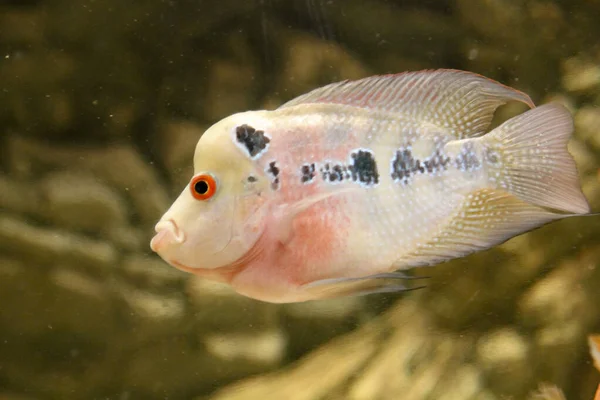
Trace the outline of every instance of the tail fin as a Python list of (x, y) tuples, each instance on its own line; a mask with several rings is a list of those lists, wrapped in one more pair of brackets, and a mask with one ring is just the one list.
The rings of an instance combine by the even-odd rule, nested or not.
[(505, 190), (531, 204), (575, 214), (587, 214), (590, 210), (588, 203), (581, 190), (575, 163), (566, 146), (573, 130), (573, 121), (571, 115), (561, 104), (546, 104), (528, 111), (508, 121), (481, 138), (485, 148), (489, 182), (495, 187)]

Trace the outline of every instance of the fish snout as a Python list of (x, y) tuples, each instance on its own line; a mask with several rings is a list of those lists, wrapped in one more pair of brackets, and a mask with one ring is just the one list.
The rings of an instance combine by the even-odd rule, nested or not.
[(158, 253), (166, 250), (185, 241), (185, 234), (177, 225), (174, 220), (165, 220), (157, 223), (155, 227), (156, 235), (151, 239), (150, 246), (153, 251)]

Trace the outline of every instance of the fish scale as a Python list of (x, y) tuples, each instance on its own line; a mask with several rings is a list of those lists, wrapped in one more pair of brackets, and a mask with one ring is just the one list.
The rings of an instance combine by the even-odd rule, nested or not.
[[(390, 162), (394, 150), (430, 135), (433, 143), (435, 138), (442, 138), (435, 150), (441, 149), (451, 139), (450, 135), (442, 136), (439, 131), (430, 132), (387, 112), (381, 112), (381, 119), (370, 127), (371, 139), (360, 142), (355, 134), (353, 139), (352, 132), (360, 132), (364, 121), (372, 120), (368, 113), (351, 109), (352, 113), (345, 114), (336, 107), (317, 106), (310, 111), (314, 114), (303, 114), (300, 109), (289, 121), (287, 115), (273, 116), (273, 125), (286, 127), (290, 131), (296, 131), (294, 123), (304, 126), (304, 135), (292, 135), (272, 128), (273, 143), (304, 150), (286, 159), (281, 166), (286, 173), (282, 178), (282, 183), (286, 188), (281, 193), (284, 202), (300, 200), (319, 188), (331, 189), (328, 182), (320, 180), (317, 186), (306, 186), (297, 180), (293, 170), (295, 166), (305, 164), (305, 159), (324, 162), (335, 159), (342, 162), (354, 148), (369, 148), (374, 150), (380, 174), (381, 184), (369, 190), (351, 193), (354, 202), (368, 204), (364, 218), (358, 218), (352, 236), (348, 239), (347, 250), (338, 268), (348, 269), (348, 258), (359, 268), (368, 267), (367, 260), (379, 259), (391, 266), (400, 253), (413, 248), (420, 237), (426, 236), (431, 228), (441, 216), (445, 215), (458, 205), (450, 202), (440, 205), (434, 198), (441, 195), (446, 197), (460, 188), (459, 184), (452, 184), (452, 180), (443, 181), (443, 174), (437, 178), (444, 190), (432, 188), (420, 196), (414, 193), (421, 183), (428, 185), (434, 174), (413, 177), (413, 183), (408, 186), (395, 184), (391, 178)], [(329, 134), (309, 129), (303, 121), (317, 120), (313, 115), (328, 115), (331, 121), (337, 122), (324, 125), (321, 129)], [(389, 233), (381, 221), (401, 227), (401, 241)], [(329, 141), (328, 137), (347, 137), (344, 141)], [(327, 204), (316, 204), (315, 208), (322, 208), (323, 213), (327, 212)], [(333, 261), (328, 259), (328, 271), (334, 270)], [(390, 189), (392, 194), (387, 200), (381, 197)], [(316, 158), (315, 153), (328, 154)], [(335, 150), (336, 157), (332, 157), (331, 150)], [(302, 107), (305, 113), (311, 108)], [(344, 121), (340, 128), (338, 121)], [(364, 246), (364, 242), (374, 245)], [(382, 131), (387, 134), (375, 134)], [(306, 248), (312, 243), (305, 243)]]

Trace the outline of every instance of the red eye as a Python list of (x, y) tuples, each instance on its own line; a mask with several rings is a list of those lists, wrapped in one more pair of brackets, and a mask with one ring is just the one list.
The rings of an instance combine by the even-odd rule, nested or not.
[(190, 184), (190, 189), (192, 194), (195, 199), (200, 200), (206, 200), (210, 198), (215, 194), (217, 186), (215, 179), (210, 175), (206, 174), (202, 174), (193, 178)]

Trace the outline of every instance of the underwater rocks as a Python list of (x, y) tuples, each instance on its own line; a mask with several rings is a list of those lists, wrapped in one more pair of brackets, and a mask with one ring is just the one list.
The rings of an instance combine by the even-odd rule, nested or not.
[(531, 358), (537, 375), (542, 379), (566, 387), (570, 383), (571, 375), (569, 371), (579, 365), (582, 348), (586, 342), (586, 336), (597, 323), (597, 305), (600, 301), (597, 285), (600, 280), (600, 267), (598, 263), (600, 247), (585, 246), (576, 256), (560, 262), (545, 276), (534, 284), (523, 294), (518, 303), (518, 314), (520, 325), (533, 332), (533, 338)]
[(63, 228), (91, 232), (107, 232), (111, 227), (125, 224), (128, 213), (124, 201), (118, 193), (106, 185), (101, 183), (92, 175), (70, 172), (57, 172), (49, 174), (35, 186), (40, 193), (43, 212), (49, 222)]
[(511, 327), (506, 327), (488, 333), (478, 340), (476, 351), (478, 363), (482, 368), (489, 388), (496, 392), (519, 397), (525, 393), (533, 378), (530, 363), (530, 345), (529, 340)]
[[(575, 125), (578, 135), (582, 140), (596, 151), (600, 151), (600, 138), (598, 134), (598, 127), (600, 123), (600, 107), (596, 106), (585, 106), (578, 110), (575, 116)], [(596, 157), (596, 165), (598, 165), (598, 161)]]
[(598, 61), (588, 60), (580, 58), (569, 58), (562, 63), (563, 68), (562, 85), (568, 92), (594, 92), (600, 85), (600, 66)]
[(470, 336), (458, 337), (441, 330), (431, 329), (431, 320), (427, 312), (422, 310), (415, 299), (406, 299), (380, 317), (360, 327), (356, 331), (335, 339), (302, 359), (286, 370), (237, 383), (218, 391), (209, 399), (214, 400), (243, 400), (267, 398), (285, 398), (291, 400), (313, 400), (326, 398), (360, 400), (380, 399), (385, 400), (400, 399), (440, 399), (492, 398), (485, 388), (481, 373), (476, 366), (469, 362), (466, 353), (474, 345)]
[(196, 328), (198, 332), (244, 332), (255, 329), (269, 331), (274, 329), (280, 324), (279, 307), (270, 303), (257, 302), (239, 295), (232, 290), (229, 286), (195, 277), (188, 279), (185, 291), (189, 299), (196, 321)]
[(108, 184), (131, 202), (130, 208), (143, 223), (152, 224), (158, 219), (169, 204), (169, 197), (159, 178), (156, 170), (133, 148), (127, 145), (112, 145), (100, 147), (84, 146), (49, 145), (44, 142), (25, 138), (16, 135), (12, 135), (7, 139), (8, 169), (10, 173), (22, 180), (35, 180), (51, 171), (66, 170), (84, 171), (98, 181)]
[(95, 270), (107, 270), (115, 265), (117, 258), (117, 254), (113, 246), (108, 243), (76, 235), (69, 232), (44, 228), (26, 223), (21, 220), (5, 214), (0, 214), (0, 248), (4, 252), (22, 257), (26, 259), (46, 263), (53, 263), (61, 261), (74, 264)]
[(298, 356), (316, 348), (328, 340), (350, 331), (373, 317), (375, 311), (370, 309), (362, 297), (348, 297), (321, 301), (287, 304), (280, 307), (281, 319), (290, 339), (290, 344), (287, 350), (291, 356)]
[(39, 212), (41, 205), (41, 196), (29, 183), (15, 179), (10, 178), (6, 175), (0, 173), (0, 209), (7, 210), (11, 212), (29, 214), (34, 215)]
[(152, 289), (164, 293), (179, 289), (188, 276), (188, 274), (173, 268), (165, 268), (165, 263), (161, 260), (146, 254), (130, 253), (123, 257), (121, 265), (121, 269), (128, 282), (134, 283), (135, 287)]

